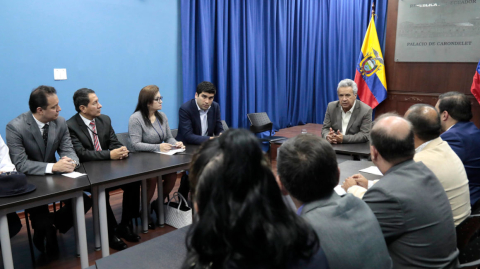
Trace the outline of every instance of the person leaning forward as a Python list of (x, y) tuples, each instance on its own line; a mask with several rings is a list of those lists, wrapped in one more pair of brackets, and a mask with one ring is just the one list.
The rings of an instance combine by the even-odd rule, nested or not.
[(328, 104), (322, 129), (322, 137), (332, 144), (349, 143), (363, 143), (368, 141), (371, 128), (372, 118), (372, 109), (367, 105), (361, 101), (356, 99), (358, 90), (355, 82), (349, 79), (345, 79), (339, 82), (337, 89), (339, 100), (331, 102)]
[[(72, 172), (79, 164), (79, 160), (73, 148), (65, 119), (58, 114), (61, 110), (55, 88), (48, 86), (40, 86), (31, 92), (29, 103), (30, 111), (22, 114), (8, 123), (6, 130), (6, 137), (11, 159), (18, 171), (30, 175), (42, 175), (56, 173)], [(73, 213), (71, 201), (66, 199), (64, 207), (54, 213), (50, 213), (47, 205), (27, 209), (26, 213), (30, 214), (32, 226), (34, 230), (33, 243), (39, 251), (54, 254), (58, 254), (58, 245), (56, 237), (56, 229), (65, 234), (73, 225)], [(91, 198), (84, 194), (85, 213), (91, 208)], [(56, 161), (55, 152), (61, 156), (60, 160)]]
[[(101, 105), (97, 96), (92, 89), (83, 88), (76, 91), (73, 96), (73, 102), (78, 113), (71, 117), (67, 122), (73, 146), (81, 162), (104, 160), (121, 160), (127, 158), (129, 152), (123, 144), (119, 142), (112, 126), (110, 117), (101, 114)], [(128, 247), (122, 240), (121, 237), (130, 242), (137, 242), (141, 239), (137, 234), (133, 233), (130, 227), (131, 220), (138, 215), (139, 210), (140, 192), (140, 182), (135, 182), (111, 188), (106, 190), (107, 198), (107, 219), (109, 235), (109, 246), (119, 251)], [(109, 199), (109, 192), (120, 187), (123, 191), (122, 216), (121, 224), (118, 225), (111, 207)]]

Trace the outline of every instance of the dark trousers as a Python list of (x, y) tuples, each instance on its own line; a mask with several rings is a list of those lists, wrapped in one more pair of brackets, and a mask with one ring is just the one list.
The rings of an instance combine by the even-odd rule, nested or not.
[(8, 213), (7, 216), (7, 220), (9, 228), (9, 232), (10, 238), (11, 238), (17, 234), (21, 230), (22, 226), (20, 219), (17, 213), (15, 212), (11, 213)]
[[(45, 229), (54, 224), (57, 229), (62, 233), (66, 233), (73, 225), (73, 216), (72, 199), (62, 201), (65, 205), (54, 213), (50, 214), (49, 210), (48, 205), (44, 205), (28, 209), (26, 211), (30, 216), (31, 223), (33, 229)], [(88, 212), (92, 205), (92, 201), (90, 197), (83, 193), (84, 205), (84, 213)]]
[[(124, 191), (123, 195), (122, 208), (122, 215), (120, 225), (128, 225), (133, 218), (137, 217), (139, 213), (140, 203), (140, 190), (141, 182), (134, 182), (119, 186)], [(112, 188), (106, 189), (107, 212), (107, 216), (108, 228), (110, 234), (115, 231), (117, 226), (117, 222), (114, 214), (110, 205), (109, 197), (110, 197), (109, 192), (118, 189), (118, 187), (114, 187)]]

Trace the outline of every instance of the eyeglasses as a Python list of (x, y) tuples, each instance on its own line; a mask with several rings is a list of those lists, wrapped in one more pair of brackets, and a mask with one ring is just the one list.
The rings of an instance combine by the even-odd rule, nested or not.
[(154, 101), (158, 102), (159, 104), (161, 100), (162, 102), (163, 100), (163, 96), (162, 96), (158, 98), (153, 99), (155, 100)]

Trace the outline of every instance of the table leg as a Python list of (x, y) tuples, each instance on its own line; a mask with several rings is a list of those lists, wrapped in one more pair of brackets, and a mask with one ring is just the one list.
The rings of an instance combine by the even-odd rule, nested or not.
[(98, 199), (98, 186), (94, 186), (93, 188), (92, 186), (92, 198), (93, 202), (92, 211), (94, 233), (95, 243), (95, 251), (99, 251), (101, 249), (100, 234), (99, 214)]
[(13, 259), (12, 255), (10, 238), (9, 231), (8, 222), (5, 209), (0, 212), (0, 232), (1, 250), (3, 259), (4, 267), (6, 269), (12, 269), (14, 268), (13, 263)]
[(163, 191), (163, 186), (162, 177), (160, 176), (158, 177), (157, 178), (157, 184), (158, 200), (157, 198), (159, 212), (159, 216), (157, 216), (158, 220), (157, 220), (160, 225), (160, 227), (164, 227), (165, 220), (164, 205), (163, 207), (164, 202)]
[(81, 265), (82, 268), (89, 268), (87, 244), (86, 231), (84, 209), (83, 192), (80, 192), (78, 197), (75, 199), (75, 203), (76, 211), (75, 209), (76, 220), (77, 234), (79, 250), (80, 253)]
[(148, 233), (148, 214), (150, 214), (150, 212), (148, 212), (148, 203), (150, 203), (150, 201), (147, 201), (147, 186), (146, 179), (143, 179), (141, 182), (141, 191), (142, 211), (142, 223), (143, 233)]
[(98, 203), (99, 209), (100, 229), (101, 243), (102, 253), (102, 257), (106, 257), (109, 256), (109, 249), (108, 232), (107, 219), (106, 204), (106, 200), (105, 187), (99, 185), (98, 190)]
[(76, 254), (78, 258), (80, 255), (80, 249), (78, 233), (77, 217), (76, 212), (76, 205), (77, 203), (75, 197), (73, 200), (72, 207), (73, 217), (73, 221), (74, 225), (73, 225), (75, 241), (76, 243)]

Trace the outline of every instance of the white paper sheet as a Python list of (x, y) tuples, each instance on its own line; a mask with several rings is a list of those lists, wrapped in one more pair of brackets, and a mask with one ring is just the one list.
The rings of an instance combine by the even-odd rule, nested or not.
[(168, 155), (172, 155), (179, 152), (184, 152), (185, 150), (185, 148), (181, 148), (179, 149), (174, 149), (167, 152), (155, 152), (158, 153)]
[(341, 196), (342, 195), (346, 194), (346, 191), (340, 186), (342, 185), (337, 185), (334, 189), (337, 194)]
[(76, 172), (72, 172), (70, 173), (66, 173), (61, 175), (72, 178), (76, 178), (87, 175), (87, 174)]
[(383, 175), (378, 168), (379, 167), (374, 166), (370, 166), (370, 167), (360, 170), (359, 171), (359, 172), (363, 172), (376, 175), (383, 176)]

